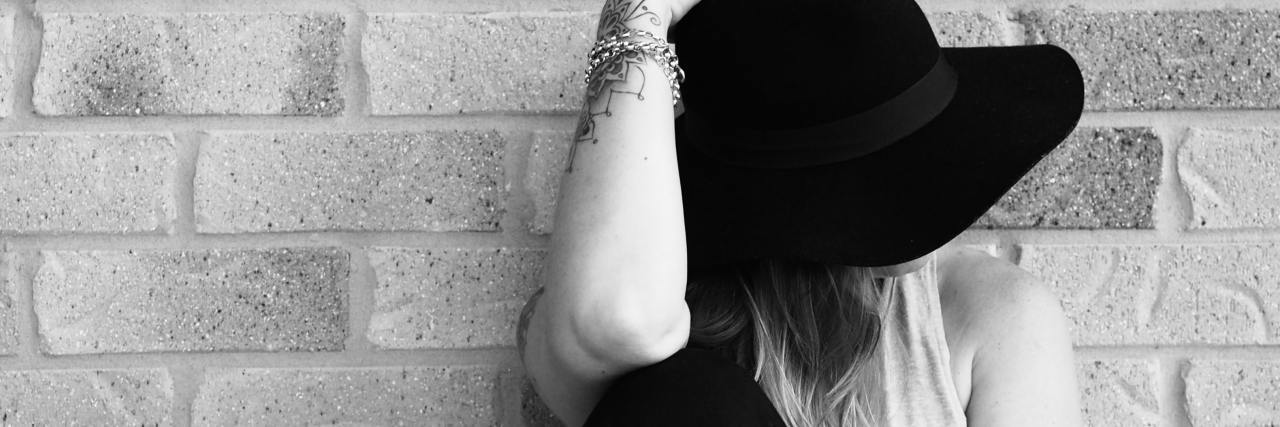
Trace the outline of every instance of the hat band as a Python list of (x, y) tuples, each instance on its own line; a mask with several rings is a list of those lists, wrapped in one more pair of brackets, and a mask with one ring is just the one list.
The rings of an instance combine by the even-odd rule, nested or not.
[(798, 168), (839, 162), (863, 156), (884, 148), (922, 128), (940, 114), (950, 103), (956, 91), (958, 76), (940, 53), (939, 58), (932, 69), (913, 85), (889, 100), (868, 110), (835, 121), (798, 129), (760, 130), (720, 126), (688, 109), (683, 115), (681, 125), (688, 136), (686, 143), (690, 143), (706, 155), (729, 164), (746, 167), (767, 168)]

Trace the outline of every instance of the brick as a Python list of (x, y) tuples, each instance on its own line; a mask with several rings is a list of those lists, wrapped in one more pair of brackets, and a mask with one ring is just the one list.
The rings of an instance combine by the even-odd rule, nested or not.
[(498, 132), (433, 131), (427, 132), (317, 133), (221, 133), (214, 135), (199, 156), (195, 181), (195, 203), (197, 231), (206, 233), (343, 230), (398, 231), (497, 231), (505, 208), (506, 185), (503, 164), (506, 143)]
[(1021, 28), (1008, 17), (997, 14), (969, 11), (948, 11), (928, 14), (928, 18), (940, 45), (946, 47), (1004, 46), (1012, 44), (1014, 35), (1021, 32)]
[(176, 205), (171, 178), (176, 167), (176, 148), (170, 136), (154, 134), (115, 133), (111, 134), (71, 134), (49, 133), (44, 135), (26, 134), (0, 135), (0, 187), (5, 189), (4, 202), (0, 204), (0, 232), (15, 233), (141, 233), (163, 231), (176, 216)]
[(166, 426), (174, 424), (169, 413), (173, 403), (173, 383), (166, 370), (160, 369), (124, 369), (120, 370), (41, 370), (0, 372), (0, 418), (4, 425), (95, 426)]
[(1179, 178), (1191, 201), (1190, 229), (1212, 229), (1280, 227), (1280, 129), (1270, 128), (1249, 129), (1192, 129), (1177, 156)]
[(497, 369), (488, 367), (406, 367), (398, 368), (257, 369), (212, 369), (207, 371), (192, 407), (192, 426), (250, 425), (403, 425), (408, 426), (449, 425), (498, 425), (499, 409), (495, 407), (498, 379)]
[(528, 162), (527, 175), (525, 179), (526, 191), (530, 196), (534, 205), (534, 214), (529, 228), (533, 234), (550, 234), (554, 229), (554, 217), (559, 191), (560, 181), (567, 164), (573, 136), (571, 132), (537, 132), (534, 137)]
[(521, 415), (526, 427), (563, 427), (566, 425), (556, 417), (536, 393), (531, 382), (526, 379), (521, 386)]
[(1135, 426), (1163, 427), (1158, 395), (1158, 362), (1150, 360), (1114, 359), (1110, 360), (1082, 360), (1077, 362), (1077, 375), (1081, 389), (1082, 407), (1086, 425), (1099, 427), (1104, 426), (1130, 427)]
[(335, 248), (288, 248), (282, 249), (175, 251), (43, 251), (43, 259), (34, 280), (34, 300), (42, 349), (49, 354), (79, 354), (166, 351), (311, 351), (342, 350), (347, 333), (347, 282), (349, 271), (349, 254)]
[(1026, 11), (1018, 18), (1026, 26), (1028, 42), (1060, 45), (1073, 54), (1080, 64), (1084, 75), (1086, 110), (1235, 109), (1271, 109), (1280, 107), (1280, 55), (1276, 55), (1275, 47), (1280, 40), (1280, 10), (1245, 10), (1237, 9), (1162, 11), (1103, 11), (1068, 8), (1069, 9)]
[(586, 13), (541, 13), (531, 14), (472, 15), (454, 14), (371, 14), (363, 41), (363, 57), (369, 78), (371, 112), (376, 115), (449, 114), (472, 112), (536, 112), (577, 110), (581, 105), (585, 86), (582, 81), (587, 53), (594, 38), (597, 15)]
[(513, 346), (518, 315), (527, 299), (537, 288), (537, 275), (544, 251), (535, 249), (423, 249), (371, 248), (368, 254), (377, 279), (374, 311), (371, 318), (367, 337), (376, 347), (392, 349), (463, 348)]
[(1113, 246), (1023, 246), (1021, 265), (1047, 282), (1063, 301), (1064, 308), (1072, 321), (1075, 344), (1081, 345), (1280, 344), (1280, 249), (1277, 244), (1243, 245)]
[(1150, 128), (1089, 128), (1078, 130), (1039, 163), (997, 202), (974, 226), (992, 228), (1149, 229), (1154, 227), (1152, 215), (1156, 192), (1160, 184), (1162, 148), (1160, 140)]
[(1220, 426), (1271, 426), (1280, 425), (1280, 362), (1270, 361), (1196, 360), (1192, 359), (1184, 369), (1183, 376), (1186, 386), (1187, 411), (1192, 425), (1197, 427)]
[(338, 14), (186, 14), (162, 15), (41, 13), (43, 33), (40, 63), (34, 83), (34, 105), (41, 115), (68, 116), (191, 114), (306, 115), (336, 115), (344, 109), (340, 87), (346, 75), (340, 59), (345, 22)]

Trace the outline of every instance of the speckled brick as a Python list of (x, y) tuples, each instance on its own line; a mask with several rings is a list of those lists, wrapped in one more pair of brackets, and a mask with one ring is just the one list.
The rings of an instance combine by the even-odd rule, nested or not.
[(572, 143), (572, 132), (537, 132), (534, 137), (528, 162), (527, 176), (525, 179), (526, 191), (532, 199), (534, 210), (529, 229), (536, 234), (550, 234), (554, 229), (554, 217), (561, 178), (568, 162), (568, 156)]
[(1158, 390), (1159, 363), (1154, 360), (1122, 359), (1112, 359), (1100, 360), (1086, 359), (1077, 361), (1077, 377), (1081, 391), (1082, 409), (1086, 425), (1094, 427), (1114, 426), (1119, 427), (1131, 427), (1142, 426), (1159, 427), (1165, 425), (1161, 417)]
[(1183, 376), (1186, 386), (1187, 411), (1194, 427), (1254, 426), (1280, 426), (1280, 362), (1272, 360), (1207, 360), (1193, 359), (1184, 367)]
[(172, 178), (177, 156), (173, 141), (168, 135), (123, 133), (101, 134), (44, 133), (0, 135), (0, 188), (4, 189), (0, 210), (0, 232), (19, 233), (142, 233), (164, 231), (176, 216)]
[(189, 14), (163, 15), (41, 13), (43, 33), (40, 62), (34, 83), (34, 104), (38, 114), (64, 116), (194, 114), (334, 115), (342, 111), (344, 102), (340, 87), (344, 79), (344, 65), (340, 62), (345, 22), (338, 14)]
[(499, 411), (496, 401), (499, 374), (494, 367), (405, 367), (400, 368), (260, 369), (214, 369), (207, 371), (192, 407), (192, 426), (260, 425), (265, 426), (299, 425), (464, 426), (498, 425)]
[(17, 293), (17, 289), (11, 277), (9, 264), (12, 262), (9, 254), (2, 254), (0, 258), (0, 356), (15, 354), (18, 345), (16, 318), (19, 307), (15, 300)]
[(1071, 321), (1075, 344), (1085, 345), (1278, 344), (1280, 338), (1280, 245), (1272, 244), (1145, 246), (1080, 245), (1050, 246), (1031, 245), (1023, 247), (1021, 265), (1047, 282), (1061, 299)]
[(929, 14), (928, 18), (940, 45), (946, 47), (998, 46), (1014, 44), (1021, 35), (1022, 29), (1019, 24), (1000, 14), (971, 11), (949, 11)]
[(289, 248), (283, 249), (178, 251), (45, 251), (34, 281), (34, 299), (42, 349), (49, 354), (79, 354), (166, 351), (313, 351), (342, 350), (347, 334), (347, 284), (350, 257), (345, 251), (331, 248)]
[(164, 369), (127, 369), (123, 370), (40, 370), (0, 372), (0, 418), (5, 426), (165, 426), (173, 425), (170, 413), (173, 402), (173, 385), (169, 374)]
[(511, 248), (483, 249), (423, 249), (371, 248), (368, 254), (377, 279), (374, 310), (367, 335), (369, 341), (380, 348), (403, 349), (511, 346), (515, 345), (515, 328), (519, 313), (527, 299), (537, 287), (537, 277), (544, 251), (537, 249)]
[(1230, 9), (1162, 11), (1104, 11), (1069, 8), (1056, 10), (1036, 10), (1023, 13), (1019, 18), (1027, 27), (1028, 42), (1060, 45), (1076, 57), (1084, 73), (1086, 109), (1096, 110), (1223, 109), (1264, 109), (1280, 107), (1280, 10), (1252, 10)]
[(1088, 128), (1078, 130), (1031, 170), (982, 217), (975, 223), (976, 227), (998, 228), (1149, 229), (1154, 227), (1152, 215), (1156, 192), (1160, 184), (1162, 149), (1161, 141), (1150, 128)]
[(1191, 201), (1190, 229), (1264, 228), (1280, 227), (1280, 128), (1254, 128), (1250, 129), (1192, 129), (1177, 155), (1179, 178)]
[(533, 387), (532, 383), (526, 379), (521, 386), (521, 415), (527, 427), (564, 427), (565, 425), (545, 404), (537, 394)]
[(320, 133), (217, 133), (200, 153), (195, 180), (195, 203), (197, 230), (206, 233), (335, 230), (401, 231), (496, 231), (504, 211), (506, 187), (503, 163), (506, 142), (498, 132), (434, 131), (426, 132)]
[(508, 112), (571, 111), (581, 107), (584, 88), (582, 73), (595, 31), (598, 15), (587, 13), (540, 13), (536, 15), (510, 14), (479, 15), (447, 14), (371, 14), (363, 41), (363, 56), (369, 78), (371, 113), (379, 115), (431, 114), (453, 114), (467, 112)]

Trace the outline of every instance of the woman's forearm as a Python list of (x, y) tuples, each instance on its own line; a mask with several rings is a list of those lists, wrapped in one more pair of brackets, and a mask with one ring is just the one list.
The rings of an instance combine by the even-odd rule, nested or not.
[[(588, 86), (586, 100), (561, 186), (553, 236), (543, 278), (545, 293), (535, 315), (545, 317), (532, 325), (548, 328), (538, 335), (548, 338), (550, 346), (581, 346), (583, 350), (618, 368), (653, 363), (680, 348), (688, 334), (688, 310), (683, 300), (687, 270), (683, 216), (674, 141), (672, 95), (668, 80), (654, 56), (636, 53), (607, 64)], [(644, 30), (665, 38), (670, 18), (664, 8), (648, 6), (644, 0), (608, 0), (602, 14), (598, 37), (603, 38), (629, 30)]]

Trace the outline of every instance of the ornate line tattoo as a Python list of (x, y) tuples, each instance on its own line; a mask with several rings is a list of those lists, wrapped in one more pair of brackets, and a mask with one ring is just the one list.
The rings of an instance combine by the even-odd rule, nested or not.
[[(611, 62), (601, 66), (587, 88), (585, 103), (570, 151), (566, 173), (572, 172), (578, 146), (583, 142), (598, 143), (595, 132), (598, 119), (612, 116), (611, 106), (616, 94), (634, 95), (636, 100), (645, 101), (643, 94), (647, 78), (641, 66), (650, 60), (644, 55), (638, 52), (630, 52), (614, 58)], [(628, 23), (641, 19), (646, 19), (655, 26), (661, 26), (661, 17), (645, 5), (645, 0), (632, 1), (626, 0), (610, 0), (603, 9), (597, 33), (599, 39), (607, 38), (629, 30)]]
[(628, 23), (640, 19), (648, 19), (653, 26), (661, 26), (661, 19), (659, 15), (649, 9), (644, 0), (634, 2), (628, 1), (611, 0), (604, 6), (598, 26), (597, 39), (604, 39), (626, 31)]
[(517, 341), (518, 351), (522, 359), (524, 355), (527, 342), (527, 330), (533, 315), (536, 309), (537, 302), (544, 293), (545, 287), (541, 287), (531, 296), (525, 305), (520, 315), (517, 328)]

